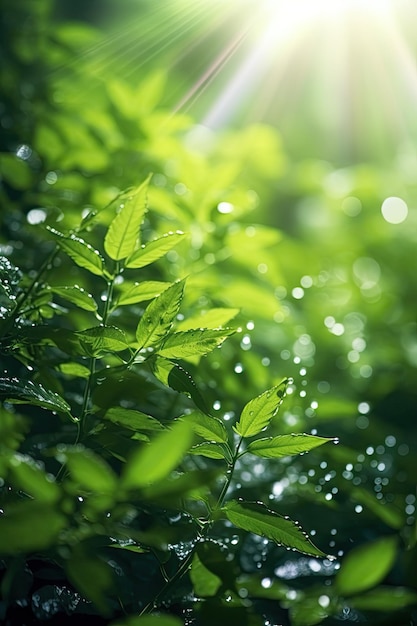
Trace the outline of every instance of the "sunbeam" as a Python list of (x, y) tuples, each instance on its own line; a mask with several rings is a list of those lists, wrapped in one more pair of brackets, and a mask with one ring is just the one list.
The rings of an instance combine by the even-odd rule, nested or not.
[(417, 9), (413, 3), (395, 0), (199, 0), (168, 0), (163, 3), (149, 3), (140, 20), (121, 21), (114, 27), (107, 26), (105, 38), (82, 50), (72, 65), (87, 64), (100, 83), (121, 76), (133, 85), (140, 83), (142, 75), (157, 66), (167, 73), (169, 87), (163, 103), (173, 112), (189, 112), (199, 123), (215, 129), (255, 122), (265, 122), (275, 125), (285, 137), (291, 137), (297, 151), (297, 136), (301, 145), (306, 135), (310, 136), (311, 157), (323, 152), (334, 158), (363, 158), (371, 148), (381, 154), (410, 141), (417, 133), (414, 111), (417, 104), (417, 74), (408, 17), (417, 18)]

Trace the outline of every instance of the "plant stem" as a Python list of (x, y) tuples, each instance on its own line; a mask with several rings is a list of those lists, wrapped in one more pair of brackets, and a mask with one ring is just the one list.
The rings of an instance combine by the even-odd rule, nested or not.
[(208, 530), (208, 526), (200, 531), (192, 548), (186, 557), (185, 557), (177, 571), (174, 573), (172, 577), (168, 579), (166, 583), (158, 593), (141, 611), (139, 615), (150, 613), (156, 608), (168, 590), (179, 580), (184, 576), (189, 569), (197, 546), (204, 538)]
[(226, 480), (223, 486), (221, 491), (216, 505), (214, 509), (215, 511), (222, 507), (225, 497), (230, 486), (233, 475), (235, 469), (236, 463), (239, 457), (239, 451), (243, 441), (243, 437), (240, 437), (233, 456), (232, 462), (228, 466), (226, 474)]
[[(182, 562), (178, 570), (174, 573), (172, 577), (167, 579), (166, 583), (154, 598), (141, 610), (140, 615), (150, 613), (154, 610), (170, 588), (179, 580), (184, 576), (189, 569), (197, 547), (200, 542), (204, 540), (214, 520), (211, 515), (203, 528), (199, 531), (192, 549)], [(239, 453), (243, 438), (242, 436), (239, 440), (234, 453), (232, 462), (228, 466), (225, 482), (220, 493), (217, 503), (213, 510), (214, 512), (221, 508), (230, 485), (233, 475), (236, 463), (239, 457)]]
[[(90, 371), (84, 391), (82, 406), (79, 419), (83, 433), (85, 433), (87, 429), (87, 417), (90, 403), (94, 377), (96, 370), (97, 356), (91, 356), (90, 361)], [(119, 270), (119, 264), (117, 264), (116, 272), (114, 274), (107, 282), (107, 291), (100, 326), (106, 326), (110, 313), (112, 298), (113, 298), (114, 282)], [(78, 441), (80, 436), (80, 432), (76, 440)]]

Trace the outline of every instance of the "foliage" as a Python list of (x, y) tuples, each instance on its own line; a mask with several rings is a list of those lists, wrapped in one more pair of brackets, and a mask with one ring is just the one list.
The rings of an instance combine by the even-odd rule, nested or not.
[(410, 623), (415, 614), (415, 462), (409, 452), (416, 440), (408, 419), (415, 405), (416, 331), (413, 306), (415, 229), (385, 224), (374, 209), (387, 196), (414, 192), (403, 174), (390, 175), (362, 166), (336, 171), (324, 163), (289, 163), (273, 129), (258, 126), (209, 138), (186, 116), (172, 114), (161, 106), (168, 79), (160, 71), (145, 75), (138, 86), (110, 75), (102, 79), (88, 59), (72, 61), (80, 41), (95, 45), (100, 33), (87, 26), (53, 21), (50, 2), (6, 2), (1, 77), (4, 100), (0, 195), (2, 203), (0, 321), (2, 370), (0, 427), (2, 619), (6, 624), (87, 618), (122, 626), (228, 623), (250, 624), (279, 623), (302, 626), (346, 620), (379, 624), (387, 613), (392, 624)]

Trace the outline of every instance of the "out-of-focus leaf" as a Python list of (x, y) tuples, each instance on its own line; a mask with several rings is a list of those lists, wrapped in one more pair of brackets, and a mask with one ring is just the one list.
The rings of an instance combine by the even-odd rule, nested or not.
[(210, 571), (201, 561), (197, 553), (194, 556), (190, 572), (190, 578), (193, 585), (194, 593), (197, 597), (207, 597), (214, 596), (222, 585), (222, 581), (218, 576)]
[(16, 338), (19, 343), (30, 345), (54, 345), (64, 352), (70, 355), (75, 356), (82, 354), (82, 350), (76, 332), (63, 328), (51, 325), (25, 326), (17, 331)]
[(12, 187), (19, 190), (23, 190), (27, 189), (31, 186), (33, 177), (29, 164), (25, 161), (10, 153), (0, 153), (0, 177)]
[(263, 598), (273, 600), (283, 600), (287, 598), (289, 589), (287, 585), (283, 584), (280, 580), (272, 579), (267, 582), (271, 582), (266, 587), (262, 582), (265, 578), (258, 575), (248, 574), (244, 574), (239, 576), (236, 582), (237, 589), (245, 590), (249, 597), (258, 598)]
[(60, 246), (77, 265), (86, 269), (95, 275), (105, 277), (106, 275), (104, 260), (100, 253), (82, 239), (74, 235), (68, 237), (56, 230), (48, 226), (46, 227), (49, 232), (59, 244)]
[(11, 480), (13, 484), (31, 496), (37, 501), (49, 504), (56, 502), (60, 495), (60, 488), (34, 461), (31, 457), (19, 454), (15, 454), (10, 461)]
[(161, 480), (168, 476), (172, 470), (176, 468), (184, 456), (191, 446), (193, 435), (192, 426), (185, 422), (177, 420), (170, 429), (160, 434), (149, 444), (144, 444), (130, 456), (122, 474), (122, 486), (128, 489), (132, 489), (145, 486)]
[(338, 441), (334, 438), (327, 438), (304, 434), (290, 434), (286, 435), (280, 435), (273, 437), (258, 439), (249, 444), (247, 451), (264, 458), (278, 458), (303, 453), (329, 442)]
[(136, 332), (136, 337), (140, 348), (156, 345), (166, 337), (173, 323), (178, 312), (183, 295), (185, 282), (186, 281), (182, 280), (172, 284), (148, 305), (138, 325)]
[(117, 214), (110, 224), (104, 240), (104, 248), (109, 257), (116, 261), (119, 261), (129, 256), (135, 250), (139, 236), (139, 229), (147, 208), (146, 199), (150, 176), (139, 186), (132, 193), (132, 194), (123, 201)]
[(160, 295), (163, 291), (169, 287), (171, 283), (160, 281), (144, 281), (140, 283), (123, 283), (120, 286), (120, 292), (117, 298), (117, 305), (129, 305), (152, 299)]
[(95, 312), (97, 309), (97, 304), (91, 294), (90, 294), (84, 289), (80, 287), (76, 286), (67, 287), (52, 287), (51, 290), (53, 293), (85, 310)]
[(363, 611), (379, 611), (385, 613), (402, 609), (411, 605), (417, 605), (417, 592), (412, 589), (402, 587), (380, 586), (369, 591), (353, 597), (349, 599), (349, 605), (358, 610)]
[(117, 352), (125, 350), (129, 348), (129, 344), (126, 339), (124, 332), (117, 328), (112, 326), (96, 326), (77, 333), (81, 344), (85, 349), (88, 355), (93, 356), (99, 356), (107, 352)]
[(394, 563), (397, 553), (398, 541), (396, 536), (391, 536), (387, 537), (382, 537), (376, 540), (357, 547), (350, 551), (344, 559), (335, 579), (336, 588), (340, 595), (347, 596), (362, 592), (367, 590), (381, 582), (391, 569)]
[(67, 522), (65, 516), (50, 505), (32, 500), (19, 502), (4, 508), (4, 512), (0, 517), (0, 552), (4, 554), (14, 554), (46, 549), (56, 541), (59, 534), (65, 527)]
[(350, 492), (349, 498), (362, 504), (387, 525), (394, 529), (399, 530), (404, 527), (405, 520), (405, 516), (403, 511), (388, 503), (378, 501), (375, 497), (374, 493), (370, 493), (366, 489), (359, 487), (355, 487)]
[(45, 389), (41, 384), (23, 380), (16, 378), (0, 378), (0, 393), (7, 397), (8, 401), (15, 403), (25, 404), (29, 404), (66, 414), (70, 416), (70, 412), (71, 408), (63, 398), (56, 393)]
[(166, 358), (185, 359), (194, 356), (202, 356), (207, 354), (217, 347), (229, 336), (236, 331), (233, 329), (197, 329), (181, 332), (177, 332), (169, 336), (163, 343), (162, 347), (158, 349), (158, 354)]
[(310, 596), (306, 594), (298, 598), (290, 604), (289, 611), (292, 626), (314, 626), (322, 623), (328, 617), (331, 610), (329, 607), (323, 607), (319, 602), (319, 598), (316, 593), (312, 593)]
[(9, 560), (9, 565), (6, 571), (4, 572), (0, 586), (0, 592), (2, 596), (2, 600), (8, 604), (12, 604), (27, 598), (33, 585), (34, 575), (27, 565), (26, 560), (23, 556), (18, 555)]
[(357, 404), (355, 401), (344, 398), (339, 398), (331, 397), (329, 393), (329, 397), (323, 397), (320, 402), (320, 406), (317, 412), (317, 418), (319, 421), (326, 420), (333, 420), (354, 417), (357, 413)]
[(219, 477), (219, 470), (196, 470), (181, 474), (177, 473), (166, 479), (142, 488), (140, 495), (141, 499), (157, 504), (165, 508), (170, 507), (177, 509), (182, 508), (184, 499), (187, 497), (195, 499), (205, 499), (209, 489)]
[(107, 600), (108, 593), (112, 585), (112, 572), (109, 565), (97, 558), (83, 555), (76, 551), (66, 563), (65, 569), (69, 579), (78, 591), (85, 597), (92, 601), (104, 616), (108, 616), (110, 612)]
[(146, 430), (144, 431), (158, 431), (164, 428), (162, 424), (158, 420), (153, 417), (136, 410), (123, 408), (124, 407), (113, 407), (106, 412), (104, 419), (105, 419), (134, 431)]
[(326, 557), (327, 555), (314, 545), (308, 536), (298, 524), (289, 518), (281, 516), (275, 512), (270, 510), (262, 503), (243, 502), (232, 500), (225, 505), (223, 509), (228, 519), (239, 528), (265, 537), (276, 542), (279, 546), (284, 546), (308, 555), (315, 556)]
[(280, 384), (275, 386), (248, 402), (243, 409), (239, 419), (234, 428), (237, 433), (243, 437), (250, 437), (256, 435), (269, 425), (272, 418), (277, 412), (282, 402), (285, 395), (288, 379), (284, 379)]
[(197, 407), (207, 415), (209, 410), (203, 397), (190, 374), (183, 368), (179, 365), (157, 355), (150, 358), (147, 362), (150, 367), (152, 372), (156, 378), (176, 391), (184, 393), (191, 397)]
[(234, 560), (227, 561), (225, 558), (227, 551), (218, 542), (207, 540), (197, 544), (196, 552), (202, 565), (210, 572), (219, 578), (225, 590), (232, 591), (236, 591), (236, 577), (238, 569)]
[(157, 239), (143, 246), (131, 254), (127, 260), (125, 266), (128, 268), (141, 268), (161, 258), (178, 243), (182, 240), (185, 235), (183, 232), (178, 231), (174, 233), (168, 233)]
[(91, 374), (89, 368), (79, 363), (73, 362), (67, 362), (69, 363), (64, 363), (59, 366), (59, 370), (65, 375), (77, 377), (86, 378)]
[(96, 493), (113, 493), (117, 484), (117, 478), (110, 466), (102, 458), (83, 446), (77, 445), (78, 446), (68, 447), (58, 452), (58, 459), (65, 462), (70, 473), (71, 480), (81, 487)]
[(223, 422), (219, 419), (215, 417), (205, 415), (205, 414), (199, 411), (194, 411), (192, 412), (181, 416), (181, 419), (186, 421), (192, 424), (194, 432), (198, 435), (209, 441), (212, 441), (220, 443), (225, 443), (228, 439), (228, 434)]

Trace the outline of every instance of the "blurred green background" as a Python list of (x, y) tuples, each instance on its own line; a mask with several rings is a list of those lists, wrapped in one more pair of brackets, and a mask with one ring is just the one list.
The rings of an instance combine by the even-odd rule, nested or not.
[[(320, 546), (342, 557), (352, 546), (386, 535), (400, 535), (398, 559), (387, 583), (416, 588), (416, 506), (417, 384), (417, 134), (416, 3), (404, 1), (304, 1), (134, 0), (46, 1), (4, 0), (1, 25), (1, 226), (0, 253), (19, 265), (36, 267), (37, 250), (32, 246), (32, 226), (52, 215), (70, 229), (86, 208), (103, 206), (119, 191), (154, 172), (149, 204), (157, 217), (151, 230), (181, 229), (190, 234), (188, 245), (172, 255), (160, 278), (170, 280), (190, 274), (186, 306), (191, 314), (210, 306), (239, 307), (244, 333), (195, 366), (195, 374), (219, 414), (234, 415), (248, 399), (287, 375), (295, 379), (277, 432), (309, 432), (339, 437), (341, 444), (276, 467), (276, 476), (251, 475), (243, 489), (285, 504), (285, 510), (321, 536)], [(316, 575), (303, 560), (298, 570), (290, 567), (284, 558), (278, 576), (301, 578)]]

